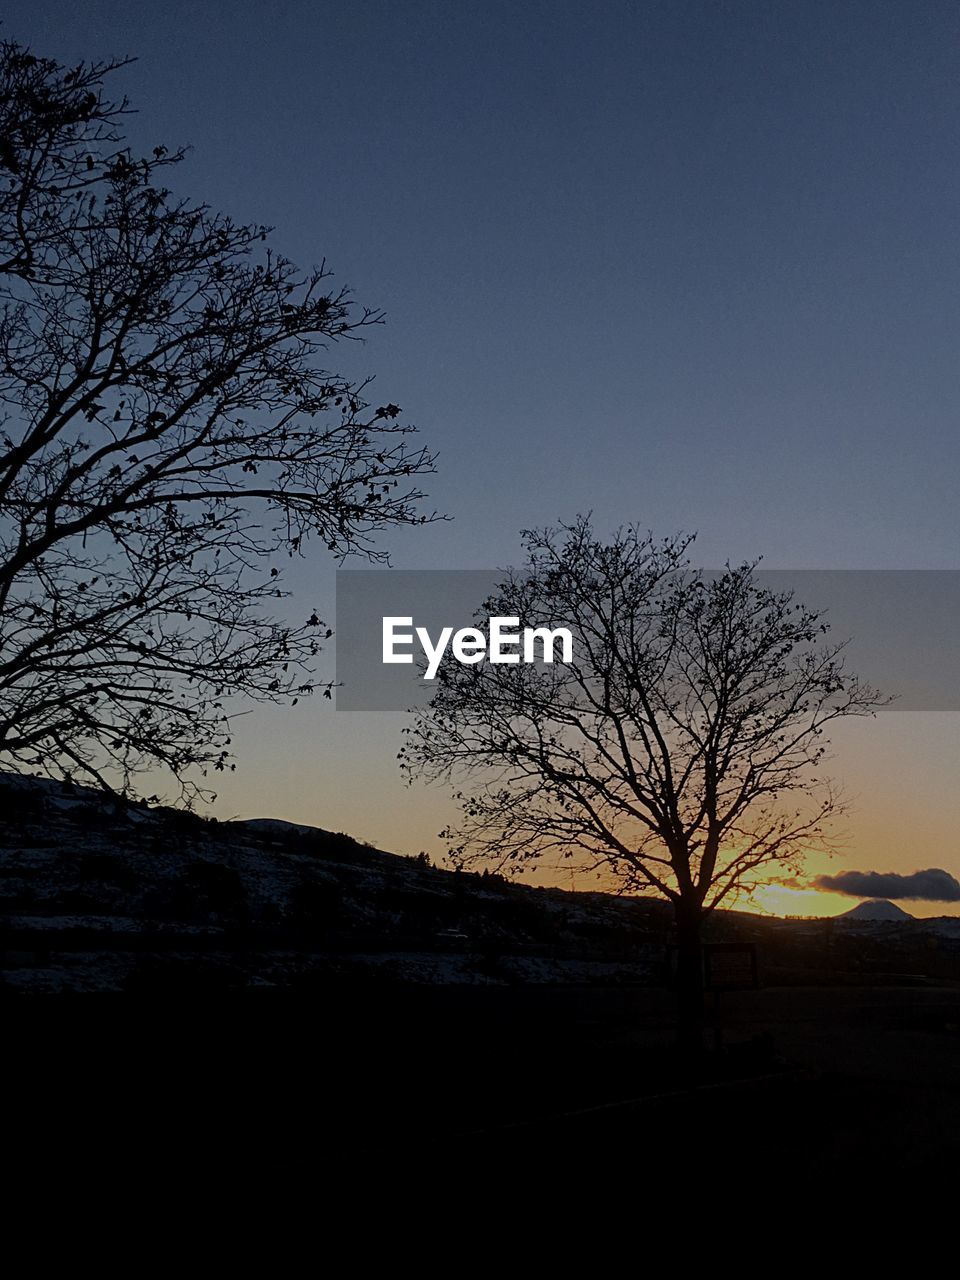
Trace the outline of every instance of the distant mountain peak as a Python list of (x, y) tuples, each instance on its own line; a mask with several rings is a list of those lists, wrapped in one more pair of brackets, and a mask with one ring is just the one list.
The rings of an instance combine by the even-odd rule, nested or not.
[(911, 920), (916, 918), (889, 900), (876, 899), (862, 902), (850, 910), (841, 914), (838, 918), (842, 919), (866, 921), (896, 921)]

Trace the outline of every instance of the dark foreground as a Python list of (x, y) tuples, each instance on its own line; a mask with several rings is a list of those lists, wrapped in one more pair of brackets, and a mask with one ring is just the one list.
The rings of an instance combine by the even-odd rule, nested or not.
[(4, 1001), (8, 1164), (56, 1166), (63, 1154), (95, 1150), (119, 1168), (176, 1151), (184, 1172), (302, 1168), (391, 1180), (414, 1172), (431, 1183), (478, 1176), (594, 1182), (616, 1162), (659, 1174), (809, 1177), (880, 1180), (952, 1172), (960, 1158), (960, 987), (778, 988), (723, 995), (723, 1045), (695, 1069), (678, 1062), (673, 1051), (671, 1007), (668, 993), (641, 989), (412, 987), (369, 986), (294, 996), (258, 991), (196, 1002), (92, 996)]

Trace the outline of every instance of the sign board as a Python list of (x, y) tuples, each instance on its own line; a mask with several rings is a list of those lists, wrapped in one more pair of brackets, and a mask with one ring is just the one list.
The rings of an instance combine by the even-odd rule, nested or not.
[(752, 989), (759, 987), (759, 972), (756, 943), (705, 943), (702, 947), (704, 986), (709, 991)]

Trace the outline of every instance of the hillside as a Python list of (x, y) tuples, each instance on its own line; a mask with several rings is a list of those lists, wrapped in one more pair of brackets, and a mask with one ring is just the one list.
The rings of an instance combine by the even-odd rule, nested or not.
[[(277, 988), (304, 990), (346, 983), (663, 985), (667, 969), (671, 914), (663, 903), (599, 893), (573, 892), (515, 884), (495, 875), (449, 871), (368, 846), (342, 834), (273, 819), (221, 823), (170, 809), (118, 803), (98, 792), (38, 778), (0, 777), (0, 986), (8, 993), (112, 991), (166, 993)], [(766, 982), (873, 981), (888, 974), (960, 977), (960, 921), (883, 920), (787, 921), (723, 911), (711, 919), (710, 938), (758, 942)]]
[(135, 990), (262, 985), (294, 986), (348, 979), (410, 982), (647, 981), (662, 963), (667, 921), (660, 903), (519, 886), (496, 876), (451, 872), (361, 844), (345, 835), (270, 819), (223, 823), (168, 809), (119, 804), (91, 789), (6, 775), (0, 783), (0, 917), (7, 990)]
[(871, 900), (862, 902), (850, 910), (844, 913), (838, 918), (851, 921), (883, 922), (898, 922), (914, 919), (909, 913), (888, 900)]

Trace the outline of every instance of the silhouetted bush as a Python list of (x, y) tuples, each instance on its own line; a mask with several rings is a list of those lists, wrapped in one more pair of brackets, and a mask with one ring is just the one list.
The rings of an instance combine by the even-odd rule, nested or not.
[(0, 821), (6, 820), (15, 821), (41, 817), (44, 813), (45, 805), (44, 797), (38, 789), (10, 782), (2, 781), (0, 785)]
[(178, 876), (158, 882), (144, 898), (144, 907), (149, 913), (168, 918), (198, 921), (226, 918), (235, 921), (246, 916), (246, 896), (242, 878), (236, 870), (217, 863), (196, 862)]
[(332, 881), (321, 881), (304, 879), (294, 886), (288, 900), (287, 916), (291, 923), (306, 925), (328, 925), (333, 923), (339, 918), (342, 893), (340, 886)]
[(198, 835), (204, 832), (209, 825), (209, 821), (193, 811), (168, 809), (164, 814), (164, 824), (167, 830), (175, 834)]
[(121, 856), (97, 852), (83, 853), (76, 861), (77, 873), (85, 880), (98, 880), (122, 889), (129, 890), (139, 885), (142, 877), (127, 864)]

